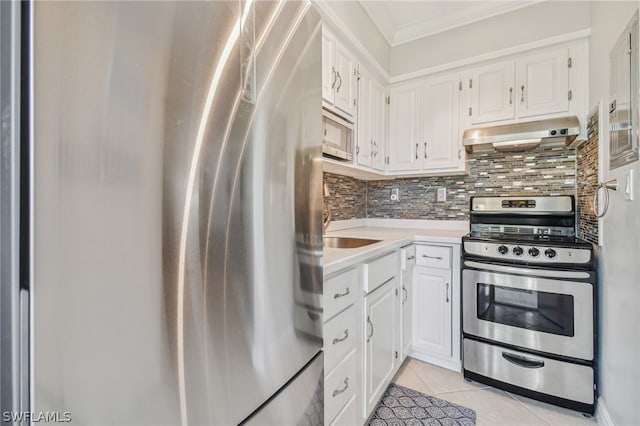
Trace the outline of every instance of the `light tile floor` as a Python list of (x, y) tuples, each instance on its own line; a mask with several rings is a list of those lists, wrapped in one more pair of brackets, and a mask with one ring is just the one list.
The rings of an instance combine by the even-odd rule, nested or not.
[(393, 380), (396, 384), (410, 388), (426, 394), (458, 404), (475, 410), (477, 418), (475, 423), (479, 426), (495, 426), (499, 425), (512, 426), (539, 425), (567, 426), (572, 425), (597, 426), (595, 418), (586, 418), (580, 413), (533, 400), (496, 389), (474, 382), (466, 382), (461, 374), (407, 357), (407, 359)]

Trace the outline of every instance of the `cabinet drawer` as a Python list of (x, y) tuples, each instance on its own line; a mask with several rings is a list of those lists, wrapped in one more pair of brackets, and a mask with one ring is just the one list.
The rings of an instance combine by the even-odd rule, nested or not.
[(328, 375), (325, 378), (324, 396), (325, 406), (325, 421), (334, 419), (340, 411), (354, 395), (357, 384), (356, 351), (354, 350)]
[(399, 259), (399, 251), (394, 252), (364, 264), (364, 277), (363, 288), (366, 293), (371, 292), (384, 283), (387, 282), (399, 273), (400, 262)]
[(492, 379), (515, 385), (526, 389), (588, 404), (594, 404), (594, 371), (592, 367), (555, 360), (536, 355), (512, 350), (495, 345), (487, 344), (464, 338), (463, 342), (464, 354), (464, 369)]
[(340, 411), (336, 417), (330, 424), (330, 426), (352, 426), (358, 424), (357, 417), (358, 413), (356, 399), (355, 394), (347, 403), (345, 407)]
[(426, 266), (434, 268), (446, 269), (450, 269), (451, 265), (451, 248), (449, 247), (424, 245), (418, 245), (416, 248), (416, 264), (420, 266)]
[(356, 298), (358, 289), (358, 275), (356, 269), (352, 269), (327, 279), (324, 283), (323, 297), (324, 319), (327, 321), (350, 305), (353, 304)]
[(353, 305), (346, 310), (342, 312), (324, 325), (325, 372), (329, 372), (355, 347), (357, 339), (357, 309)]

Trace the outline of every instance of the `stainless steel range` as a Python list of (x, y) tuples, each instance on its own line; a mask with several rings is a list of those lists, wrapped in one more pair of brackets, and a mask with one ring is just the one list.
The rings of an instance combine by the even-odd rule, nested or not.
[(593, 245), (576, 237), (575, 228), (575, 204), (573, 196), (546, 196), (542, 197), (472, 197), (470, 215), (471, 233), (463, 238), (462, 303), (463, 319), (463, 369), (465, 378), (470, 379), (543, 401), (592, 414), (595, 409), (595, 305), (596, 265)]

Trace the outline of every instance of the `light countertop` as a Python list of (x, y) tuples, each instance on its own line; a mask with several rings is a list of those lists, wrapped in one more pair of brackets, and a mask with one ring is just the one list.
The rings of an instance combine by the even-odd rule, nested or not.
[(324, 276), (328, 275), (362, 261), (414, 242), (457, 244), (461, 244), (461, 237), (468, 233), (468, 229), (447, 229), (443, 223), (443, 227), (435, 228), (413, 228), (395, 227), (363, 226), (327, 232), (325, 236), (352, 237), (374, 239), (382, 241), (364, 247), (347, 249), (333, 248), (324, 248)]

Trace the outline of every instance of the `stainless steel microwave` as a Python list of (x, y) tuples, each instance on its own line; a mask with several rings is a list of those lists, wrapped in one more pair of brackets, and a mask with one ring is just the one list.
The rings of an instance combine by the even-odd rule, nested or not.
[(345, 161), (349, 161), (353, 159), (353, 123), (352, 123), (328, 110), (323, 109), (323, 141), (322, 145), (323, 155)]

